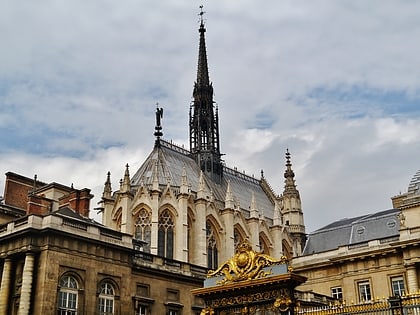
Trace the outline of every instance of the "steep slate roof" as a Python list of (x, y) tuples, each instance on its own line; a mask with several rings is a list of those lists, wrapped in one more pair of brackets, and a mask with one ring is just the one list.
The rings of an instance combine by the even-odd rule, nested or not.
[(408, 194), (411, 195), (415, 195), (420, 193), (420, 170), (418, 170), (415, 174), (411, 180), (409, 184), (408, 190)]
[[(152, 185), (154, 169), (157, 161), (157, 176), (160, 188), (161, 189), (167, 186), (169, 181), (171, 187), (176, 188), (181, 186), (182, 175), (185, 169), (188, 184), (189, 184), (193, 193), (197, 192), (199, 186), (200, 168), (191, 156), (189, 151), (168, 142), (160, 140), (160, 145), (156, 146), (136, 173), (132, 176), (131, 181), (132, 188), (135, 190), (143, 184), (149, 187)], [(253, 192), (258, 210), (268, 219), (270, 225), (274, 212), (274, 204), (260, 185), (260, 181), (254, 178), (224, 166), (222, 184), (217, 184), (204, 175), (205, 182), (209, 191), (213, 193), (215, 200), (224, 203), (228, 184), (229, 181), (231, 190), (235, 199), (235, 204), (239, 204), (242, 212), (245, 217), (249, 217), (249, 209)]]
[(308, 239), (302, 255), (308, 255), (336, 249), (341, 246), (356, 245), (363, 245), (372, 240), (380, 240), (398, 237), (400, 224), (397, 216), (400, 210), (396, 209), (392, 209), (353, 218), (348, 218), (334, 222), (308, 235)]

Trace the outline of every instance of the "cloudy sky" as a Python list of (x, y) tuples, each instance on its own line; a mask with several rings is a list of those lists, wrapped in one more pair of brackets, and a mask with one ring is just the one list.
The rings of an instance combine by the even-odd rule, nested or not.
[[(305, 1), (293, 0), (237, 1), (215, 0), (210, 1), (80, 0), (54, 0), (37, 1), (3, 0), (0, 4), (0, 172), (11, 171), (32, 178), (36, 173), (40, 181), (92, 188), (97, 203), (108, 169), (112, 173), (113, 188), (117, 188), (127, 162), (133, 175), (152, 148), (156, 102), (164, 108), (163, 130), (165, 139), (188, 146), (188, 113), (196, 71), (198, 47), (199, 5), (204, 3), (208, 60), (220, 116), (221, 149), (228, 165), (259, 177), (261, 168), (275, 190), (280, 194), (283, 188), (284, 152), (289, 148), (303, 207), (308, 233), (336, 220), (392, 208), (390, 197), (406, 191), (411, 178), (420, 167), (420, 1)], [(4, 186), (5, 176), (0, 176), (0, 187)]]

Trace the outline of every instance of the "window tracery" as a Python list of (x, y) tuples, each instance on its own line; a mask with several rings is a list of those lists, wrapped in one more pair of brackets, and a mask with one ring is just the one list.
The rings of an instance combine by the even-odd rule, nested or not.
[(165, 209), (159, 216), (158, 225), (158, 255), (168, 258), (173, 259), (174, 243), (174, 227), (175, 227), (173, 218), (169, 210)]
[(152, 223), (151, 222), (151, 216), (149, 212), (145, 209), (141, 209), (135, 222), (135, 233), (134, 237), (139, 240), (146, 242), (143, 247), (143, 251), (146, 252), (150, 252), (151, 234)]
[(207, 221), (206, 224), (206, 234), (207, 256), (207, 267), (210, 269), (216, 269), (218, 266), (218, 253), (217, 242), (215, 236), (213, 227), (209, 221)]

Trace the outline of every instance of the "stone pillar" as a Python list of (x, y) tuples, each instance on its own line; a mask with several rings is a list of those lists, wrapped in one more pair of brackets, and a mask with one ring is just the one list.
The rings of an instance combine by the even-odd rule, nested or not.
[(417, 275), (416, 266), (414, 265), (410, 265), (408, 266), (407, 267), (407, 282), (408, 287), (407, 290), (408, 292), (406, 293), (411, 293), (418, 292), (419, 288)]
[(18, 315), (29, 315), (30, 306), (31, 300), (31, 295), (33, 278), (34, 260), (34, 254), (30, 252), (26, 254), (22, 277), (22, 281), (21, 294), (19, 304)]
[(9, 303), (10, 287), (11, 273), (12, 261), (10, 258), (6, 258), (3, 265), (3, 270), (1, 282), (0, 293), (0, 315), (6, 315), (7, 313), (7, 308)]
[(219, 259), (220, 259), (219, 263), (224, 261), (234, 256), (235, 251), (234, 244), (234, 211), (235, 210), (226, 208), (221, 211), (223, 222), (225, 229), (225, 234), (224, 247), (222, 243), (222, 248), (223, 252), (220, 252)]

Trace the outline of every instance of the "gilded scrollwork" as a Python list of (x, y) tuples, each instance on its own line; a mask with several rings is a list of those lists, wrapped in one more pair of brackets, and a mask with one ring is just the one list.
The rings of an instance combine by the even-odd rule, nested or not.
[(279, 298), (280, 291), (276, 290), (269, 290), (271, 291), (260, 292), (252, 294), (240, 295), (229, 297), (218, 298), (207, 301), (209, 307), (216, 308), (231, 306), (246, 304), (251, 304), (257, 302), (259, 302), (276, 299), (278, 296)]
[(284, 255), (278, 260), (271, 257), (265, 254), (253, 251), (251, 245), (247, 242), (243, 242), (238, 247), (236, 254), (230, 259), (222, 264), (217, 270), (208, 272), (208, 277), (212, 277), (224, 275), (223, 279), (217, 282), (217, 284), (221, 284), (252, 279), (263, 278), (272, 273), (272, 272), (263, 270), (263, 268), (274, 264), (282, 264), (287, 263), (287, 259)]
[(204, 309), (203, 308), (200, 314), (201, 315), (214, 315), (215, 313), (213, 309), (212, 308), (208, 308), (208, 307)]
[(274, 308), (279, 310), (282, 312), (284, 312), (288, 310), (292, 304), (292, 301), (290, 297), (286, 295), (282, 295), (275, 300), (274, 304)]

